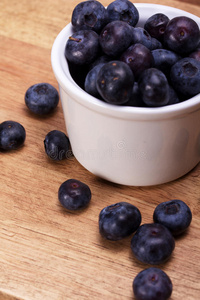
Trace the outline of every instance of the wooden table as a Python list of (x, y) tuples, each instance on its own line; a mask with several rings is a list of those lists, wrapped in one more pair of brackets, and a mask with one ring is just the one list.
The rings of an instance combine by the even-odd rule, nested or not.
[[(184, 200), (191, 208), (193, 215), (192, 223), (187, 233), (176, 240), (176, 247), (171, 259), (165, 264), (160, 266), (172, 278), (174, 288), (171, 300), (196, 300), (200, 298), (200, 165), (196, 166), (190, 173), (176, 181), (158, 186), (148, 187), (130, 187), (118, 185), (101, 180), (88, 172), (73, 158), (60, 162), (50, 161), (44, 151), (43, 141), (46, 134), (53, 129), (65, 131), (64, 119), (60, 102), (55, 113), (48, 117), (43, 118), (35, 116), (28, 111), (24, 103), (24, 94), (29, 86), (38, 82), (49, 82), (57, 88), (57, 83), (51, 68), (50, 55), (52, 44), (57, 34), (70, 20), (72, 9), (80, 1), (64, 0), (20, 0), (0, 0), (0, 122), (11, 119), (19, 122), (26, 128), (27, 136), (24, 147), (16, 151), (8, 153), (0, 153), (0, 198), (1, 202), (0, 217), (0, 299), (48, 300), (95, 299), (124, 300), (133, 299), (132, 282), (137, 273), (148, 266), (136, 261), (130, 250), (130, 238), (115, 243), (101, 239), (98, 230), (98, 216), (101, 209), (110, 204), (120, 201), (128, 201), (137, 206), (143, 215), (142, 223), (152, 222), (153, 210), (160, 202), (175, 198)], [(91, 205), (85, 210), (79, 213), (70, 213), (65, 211), (58, 202), (57, 192), (61, 183), (70, 178), (76, 178), (87, 183), (92, 191)], [(153, 3), (169, 5), (186, 10), (200, 16), (200, 0), (183, 1), (161, 0)], [(104, 0), (102, 4), (106, 5), (110, 2)]]

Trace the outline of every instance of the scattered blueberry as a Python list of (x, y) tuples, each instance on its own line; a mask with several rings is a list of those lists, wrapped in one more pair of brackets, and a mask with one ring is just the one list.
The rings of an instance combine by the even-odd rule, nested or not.
[(26, 132), (23, 126), (19, 123), (15, 121), (13, 121), (7, 120), (9, 121), (5, 121), (0, 124), (0, 149), (7, 150), (15, 150), (22, 146), (24, 143), (26, 136)]
[(131, 248), (133, 253), (138, 260), (144, 263), (150, 264), (154, 265), (161, 264), (168, 260), (172, 253), (175, 247), (175, 243), (174, 238), (168, 228), (161, 224), (157, 223), (152, 223), (148, 224), (144, 224), (139, 227), (133, 237), (131, 241)]
[(137, 275), (133, 281), (133, 289), (134, 295), (136, 300), (167, 300), (171, 296), (173, 287), (172, 282), (169, 276), (162, 270), (158, 268), (152, 267), (143, 270), (139, 273)]
[(75, 31), (84, 30), (93, 30), (97, 32), (100, 32), (102, 28), (106, 25), (107, 21), (107, 12), (105, 8), (99, 1), (90, 0), (88, 1), (83, 1), (76, 5), (72, 13), (72, 16), (71, 21)]
[(175, 91), (188, 97), (191, 97), (197, 95), (200, 91), (200, 61), (197, 60), (192, 58), (186, 57), (176, 62), (172, 67), (170, 73), (170, 77), (173, 88), (174, 87)]
[(137, 207), (129, 203), (125, 202), (118, 202), (120, 203), (113, 204), (106, 207), (102, 209), (99, 215), (99, 230), (101, 235), (105, 238), (109, 240), (116, 241), (124, 238), (130, 235), (137, 230), (137, 229), (140, 225), (141, 221), (141, 214)]
[(44, 140), (44, 145), (46, 154), (53, 160), (62, 160), (71, 156), (70, 142), (68, 137), (62, 132), (58, 130), (51, 130), (46, 136)]
[(138, 22), (139, 18), (139, 13), (137, 9), (133, 3), (127, 0), (126, 1), (122, 0), (115, 0), (108, 5), (107, 9), (109, 22), (117, 20), (120, 20), (126, 22), (130, 25), (134, 27)]
[(58, 92), (51, 84), (47, 83), (37, 83), (39, 84), (35, 84), (28, 88), (28, 89), (25, 94), (25, 102), (28, 108), (34, 113), (40, 115), (45, 115), (50, 113), (57, 107), (59, 100), (59, 96)]
[(120, 104), (125, 103), (129, 100), (131, 95), (134, 82), (134, 78), (133, 74), (131, 70), (127, 64), (121, 61), (110, 61), (102, 66), (99, 72), (98, 71), (96, 86), (97, 84), (97, 89), (102, 98), (107, 102), (111, 104)]
[(155, 68), (150, 68), (145, 70), (144, 70), (140, 77), (138, 82), (139, 86), (139, 88), (142, 100), (147, 106), (153, 107), (157, 107), (162, 106), (168, 104), (169, 100), (169, 85), (166, 77), (163, 72)]
[(154, 222), (159, 223), (165, 226), (170, 230), (173, 235), (178, 235), (184, 232), (189, 226), (191, 222), (192, 218), (192, 214), (190, 209), (186, 203), (181, 200), (177, 199), (173, 200), (172, 200), (160, 203), (155, 209), (153, 216)]
[(60, 202), (63, 206), (69, 210), (79, 210), (85, 208), (89, 203), (91, 199), (91, 191), (88, 185), (78, 180), (74, 179), (69, 179), (62, 183), (58, 191), (58, 198)]
[(96, 59), (99, 53), (100, 49), (99, 40), (99, 36), (95, 31), (91, 30), (81, 30), (72, 34), (67, 41), (65, 48), (65, 57), (71, 62), (78, 65), (90, 64), (91, 63)]

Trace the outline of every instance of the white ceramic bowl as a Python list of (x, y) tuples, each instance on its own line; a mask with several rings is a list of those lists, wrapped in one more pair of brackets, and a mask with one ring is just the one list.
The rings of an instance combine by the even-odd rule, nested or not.
[[(169, 106), (154, 108), (120, 107), (108, 104), (91, 96), (81, 89), (74, 81), (70, 75), (67, 63), (64, 55), (64, 51), (67, 39), (72, 33), (72, 27), (70, 23), (61, 31), (55, 40), (52, 49), (51, 57), (53, 70), (59, 85), (60, 94), (67, 130), (74, 155), (76, 158), (87, 170), (100, 177), (116, 183), (137, 186), (144, 186), (162, 184), (176, 179), (182, 176), (188, 172), (198, 164), (200, 160), (200, 94), (187, 101)], [(151, 4), (135, 4), (139, 11), (140, 19), (138, 26), (142, 26), (147, 18), (156, 13), (160, 12), (164, 13), (170, 18), (183, 15), (193, 18), (200, 25), (200, 18), (191, 14), (178, 9), (161, 5)]]

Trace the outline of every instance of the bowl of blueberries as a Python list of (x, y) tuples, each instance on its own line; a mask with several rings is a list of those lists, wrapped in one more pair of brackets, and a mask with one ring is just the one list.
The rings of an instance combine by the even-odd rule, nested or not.
[(61, 101), (68, 134), (74, 156), (86, 169), (95, 175), (115, 183), (134, 186), (145, 186), (161, 184), (177, 179), (191, 171), (200, 162), (200, 18), (182, 10), (157, 4), (135, 3), (125, 0), (115, 0), (105, 7), (98, 1), (91, 0), (81, 2), (75, 6), (72, 12), (71, 21), (57, 36), (52, 47), (51, 58), (53, 71), (58, 82)]

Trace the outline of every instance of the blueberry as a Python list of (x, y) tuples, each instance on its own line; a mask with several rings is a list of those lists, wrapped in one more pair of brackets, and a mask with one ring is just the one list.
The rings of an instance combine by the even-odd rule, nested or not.
[(171, 69), (170, 76), (171, 81), (172, 85), (176, 91), (177, 92), (182, 94), (186, 96), (187, 97), (191, 97), (197, 95), (200, 91), (200, 61), (197, 60), (192, 58), (187, 57), (180, 60), (173, 65)]
[(166, 300), (171, 296), (173, 287), (172, 282), (169, 276), (162, 270), (158, 268), (152, 267), (151, 267), (141, 271), (141, 272), (137, 274), (133, 281), (133, 289), (134, 295), (136, 300)]
[(97, 98), (101, 98), (101, 97), (97, 89), (96, 84), (97, 76), (99, 72), (99, 71), (104, 64), (105, 63), (101, 63), (97, 65), (89, 71), (85, 79), (85, 81), (84, 88), (86, 92)]
[(179, 55), (173, 51), (165, 49), (156, 49), (151, 52), (154, 59), (154, 67), (160, 70), (168, 77), (169, 77), (170, 72), (171, 68), (177, 61), (181, 59), (180, 55)]
[(163, 45), (162, 44), (158, 39), (151, 37), (151, 50), (159, 49), (163, 49)]
[(108, 5), (107, 9), (109, 22), (116, 20), (120, 20), (128, 23), (129, 25), (134, 26), (138, 23), (139, 17), (139, 13), (137, 9), (133, 3), (127, 0), (126, 1), (122, 0), (115, 0)]
[(133, 73), (136, 80), (138, 79), (144, 70), (150, 68), (154, 66), (154, 59), (150, 50), (142, 44), (137, 43), (132, 45), (121, 55), (120, 60), (126, 63), (131, 69)]
[(38, 115), (45, 115), (50, 113), (57, 107), (59, 100), (59, 96), (58, 92), (51, 84), (47, 83), (37, 83), (39, 84), (35, 84), (28, 88), (28, 89), (25, 94), (25, 102), (30, 111)]
[(118, 202), (120, 203), (113, 204), (106, 207), (102, 209), (99, 215), (99, 230), (101, 235), (105, 238), (109, 240), (116, 241), (124, 238), (130, 235), (135, 231), (136, 231), (139, 226), (141, 222), (141, 214), (137, 207), (129, 203), (125, 202)]
[(157, 107), (162, 106), (168, 104), (169, 100), (169, 85), (166, 77), (163, 72), (155, 68), (151, 68), (144, 70), (140, 77), (138, 82), (139, 86), (140, 93), (142, 98), (142, 101), (148, 106), (153, 107)]
[(13, 121), (7, 120), (9, 121), (5, 121), (0, 124), (0, 149), (7, 150), (15, 150), (22, 146), (24, 143), (26, 136), (26, 132), (23, 126), (19, 123), (15, 121)]
[(177, 103), (181, 102), (181, 101), (178, 95), (172, 86), (169, 86), (169, 101), (167, 105), (177, 104)]
[(89, 71), (96, 66), (100, 64), (103, 64), (108, 62), (111, 61), (111, 57), (110, 57), (107, 55), (103, 54), (103, 55), (98, 56), (96, 60), (89, 65)]
[(152, 39), (150, 35), (144, 28), (140, 27), (133, 27), (132, 30), (132, 44), (134, 44), (138, 43), (142, 44), (148, 48), (148, 49), (152, 50)]
[(79, 210), (85, 208), (89, 203), (91, 199), (91, 191), (88, 185), (78, 180), (74, 179), (68, 179), (60, 185), (58, 192), (58, 198), (60, 202), (63, 206), (69, 210)]
[(165, 226), (170, 230), (173, 235), (178, 235), (184, 232), (189, 226), (191, 222), (192, 218), (192, 214), (190, 209), (186, 203), (181, 200), (176, 199), (168, 201), (160, 203), (156, 208), (155, 208), (153, 216), (154, 222), (159, 223)]
[(118, 56), (129, 47), (132, 42), (132, 27), (125, 22), (118, 20), (109, 23), (105, 26), (101, 32), (99, 40), (100, 42), (101, 47), (104, 53), (112, 57), (116, 57)]
[(144, 25), (144, 29), (148, 31), (148, 32), (151, 36), (152, 37), (157, 39), (162, 42), (164, 33), (167, 25), (169, 21), (169, 19), (165, 14), (161, 13), (156, 13), (147, 19)]
[(200, 48), (198, 48), (196, 49), (188, 55), (188, 56), (197, 60), (200, 61)]
[(98, 1), (91, 0), (89, 1), (83, 1), (76, 5), (72, 13), (72, 16), (71, 21), (75, 31), (84, 30), (93, 30), (97, 32), (100, 32), (103, 27), (107, 24), (107, 12), (104, 6)]
[(99, 72), (98, 71), (96, 86), (97, 84), (97, 89), (102, 98), (107, 102), (111, 104), (121, 104), (125, 103), (129, 100), (131, 95), (134, 82), (134, 78), (131, 70), (127, 64), (123, 62), (119, 61), (110, 61), (102, 66)]
[(145, 106), (141, 99), (139, 91), (138, 82), (134, 82), (133, 88), (132, 91), (131, 96), (128, 102), (125, 103), (124, 106), (142, 107), (144, 107)]
[(45, 151), (48, 156), (49, 157), (53, 160), (62, 160), (71, 156), (70, 143), (69, 138), (62, 132), (58, 130), (52, 130), (45, 136), (44, 143)]
[(188, 54), (196, 49), (199, 43), (200, 36), (200, 32), (198, 24), (193, 20), (192, 19), (185, 16), (181, 16), (173, 18), (169, 21), (166, 27), (164, 34), (164, 41), (165, 47), (179, 54), (184, 54), (184, 55)]
[(100, 49), (99, 40), (99, 36), (95, 31), (89, 30), (81, 30), (72, 34), (68, 39), (65, 48), (65, 57), (71, 62), (78, 65), (90, 64), (91, 63), (96, 59), (99, 54)]
[(139, 227), (133, 237), (131, 241), (131, 248), (133, 253), (138, 260), (144, 263), (150, 264), (154, 265), (161, 264), (168, 260), (172, 253), (175, 247), (175, 242), (173, 236), (166, 226), (158, 223), (151, 223), (149, 224), (144, 224)]

